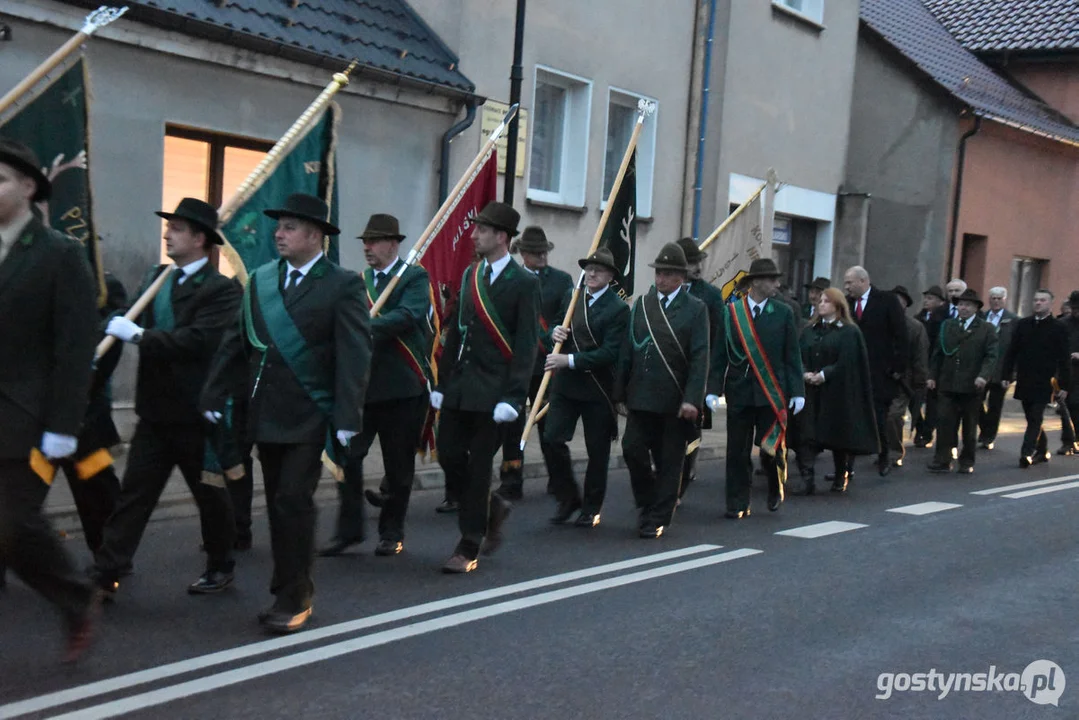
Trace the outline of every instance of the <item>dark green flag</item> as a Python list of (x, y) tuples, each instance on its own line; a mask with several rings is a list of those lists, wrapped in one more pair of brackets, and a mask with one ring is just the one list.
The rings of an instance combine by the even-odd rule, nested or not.
[(51, 199), (37, 205), (38, 214), (48, 225), (77, 239), (85, 245), (99, 287), (99, 303), (105, 300), (105, 286), (98, 242), (93, 221), (89, 171), (90, 158), (88, 124), (87, 69), (85, 60), (80, 58), (0, 126), (0, 134), (26, 144), (34, 150), (52, 184)]
[(636, 175), (635, 166), (636, 152), (634, 151), (621, 185), (613, 201), (613, 205), (601, 238), (600, 247), (606, 247), (611, 250), (619, 270), (612, 285), (625, 301), (634, 293), (635, 252), (636, 248)]
[[(337, 225), (338, 204), (335, 155), (337, 106), (332, 103), (322, 117), (298, 144), (279, 163), (270, 175), (221, 228), (222, 233), (237, 252), (249, 273), (264, 264), (278, 258), (274, 240), (276, 221), (264, 215), (263, 210), (281, 207), (288, 196), (294, 193), (305, 193), (323, 198), (330, 206), (330, 223)], [(334, 263), (338, 262), (339, 254), (337, 238), (329, 238), (327, 255)]]

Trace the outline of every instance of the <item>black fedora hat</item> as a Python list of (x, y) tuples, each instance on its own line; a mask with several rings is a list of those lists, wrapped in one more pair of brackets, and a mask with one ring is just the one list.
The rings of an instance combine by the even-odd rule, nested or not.
[(607, 247), (601, 247), (594, 252), (591, 256), (579, 259), (578, 264), (584, 270), (588, 264), (597, 264), (611, 269), (616, 275), (620, 272), (615, 263), (613, 254)]
[(825, 277), (816, 277), (811, 282), (804, 285), (805, 288), (810, 289), (824, 290), (831, 287), (830, 279)]
[(358, 238), (365, 241), (386, 240), (402, 241), (405, 237), (399, 230), (399, 221), (395, 216), (388, 214), (377, 213), (371, 215), (363, 232)]
[(515, 237), (518, 233), (517, 226), (520, 219), (520, 214), (509, 205), (498, 201), (492, 201), (474, 218), (473, 223), (485, 225), (506, 232), (509, 237)]
[(948, 300), (943, 291), (939, 285), (934, 285), (927, 290), (922, 293), (923, 296), (930, 295), (934, 296), (945, 302)]
[(194, 198), (183, 198), (172, 213), (161, 211), (155, 211), (156, 215), (167, 220), (179, 219), (191, 223), (206, 233), (207, 237), (213, 244), (224, 245), (224, 238), (217, 232), (218, 220), (218, 214), (216, 209), (204, 201)]
[(7, 138), (0, 138), (0, 162), (10, 165), (20, 172), (30, 177), (35, 181), (37, 189), (31, 200), (37, 202), (47, 200), (51, 194), (51, 183), (42, 171), (40, 163), (35, 153), (28, 146)]
[(528, 226), (523, 230), (519, 239), (514, 241), (514, 251), (518, 252), (541, 253), (547, 252), (554, 249), (554, 244), (548, 241), (544, 231), (538, 226)]
[(771, 258), (759, 258), (752, 261), (748, 272), (743, 279), (750, 280), (757, 278), (776, 278), (782, 276), (775, 263)]
[(707, 256), (707, 252), (701, 252), (697, 243), (691, 238), (687, 237), (679, 240), (677, 243), (682, 249), (686, 258), (687, 264), (695, 264), (704, 260)]
[(984, 303), (978, 296), (977, 291), (967, 288), (969, 289), (963, 291), (956, 299), (955, 303), (957, 304), (964, 301), (975, 303), (980, 309)]
[(913, 299), (906, 287), (901, 285), (896, 285), (891, 292), (896, 295), (900, 296), (904, 301), (908, 309), (913, 305)]
[(663, 246), (653, 263), (648, 264), (650, 267), (662, 270), (669, 270), (687, 272), (688, 268), (684, 251), (677, 243), (668, 243)]
[(297, 218), (315, 224), (327, 235), (339, 235), (340, 229), (328, 222), (329, 208), (325, 201), (317, 197), (301, 193), (296, 193), (289, 196), (282, 208), (264, 210), (264, 214), (273, 219), (279, 219), (283, 217)]

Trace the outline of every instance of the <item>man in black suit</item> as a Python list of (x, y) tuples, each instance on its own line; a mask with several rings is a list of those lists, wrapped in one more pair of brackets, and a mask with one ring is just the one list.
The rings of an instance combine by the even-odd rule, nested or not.
[(997, 286), (990, 289), (988, 297), (989, 301), (989, 308), (984, 315), (984, 319), (994, 326), (998, 339), (998, 357), (983, 394), (983, 403), (979, 419), (979, 447), (986, 450), (993, 450), (998, 432), (1006, 390), (1002, 385), (1005, 356), (1012, 340), (1019, 317), (1005, 307), (1007, 296), (1007, 288)]
[(908, 333), (902, 305), (894, 294), (873, 287), (868, 273), (863, 267), (853, 266), (844, 273), (844, 285), (853, 316), (864, 337), (868, 354), (876, 420), (881, 446), (877, 461), (878, 473), (883, 477), (891, 471), (887, 443), (887, 411), (900, 390), (900, 382), (906, 369), (908, 357)]
[[(925, 326), (930, 353), (939, 341), (940, 329), (944, 321), (949, 318), (951, 305), (940, 287), (935, 284), (922, 294), (923, 300), (923, 308), (915, 318)], [(932, 447), (937, 419), (936, 409), (938, 396), (936, 391), (927, 389), (925, 393), (924, 412), (921, 404), (911, 406), (915, 429), (915, 446), (921, 448)]]
[(524, 410), (539, 339), (539, 280), (511, 259), (508, 240), (517, 234), (519, 215), (510, 205), (491, 201), (473, 221), (472, 240), (479, 260), (466, 268), (442, 356), (438, 387), (431, 395), (431, 406), (441, 411), (437, 447), (447, 485), (458, 489), (460, 538), (453, 553), (441, 569), (447, 573), (466, 573), (475, 570), (481, 545), (485, 554), (492, 554), (502, 542), (502, 527), (510, 509), (509, 502), (490, 491), (491, 466), (508, 424), (516, 420)]
[(332, 263), (323, 254), (324, 236), (340, 233), (328, 220), (329, 208), (319, 197), (293, 193), (281, 208), (263, 212), (279, 222), (274, 237), (280, 259), (259, 267), (249, 279), (238, 321), (229, 328), (215, 357), (200, 404), (208, 420), (219, 423), (237, 374), (248, 379), (248, 437), (257, 445), (264, 481), (274, 563), (270, 592), (276, 597), (271, 608), (260, 614), (259, 621), (267, 631), (282, 634), (304, 629), (312, 614), (314, 589), (311, 573), (315, 552), (316, 507), (313, 498), (321, 476), (321, 458), (324, 448), (339, 465), (348, 464), (348, 444), (363, 428), (363, 411), (371, 357), (370, 318), (361, 277)]
[(83, 246), (46, 226), (33, 215), (32, 204), (49, 198), (51, 187), (35, 154), (22, 144), (0, 138), (0, 317), (4, 318), (3, 340), (0, 344), (0, 566), (8, 567), (25, 583), (48, 599), (61, 613), (67, 635), (66, 661), (75, 661), (89, 645), (99, 598), (68, 557), (41, 510), (55, 471), (52, 464), (74, 454), (89, 395), (94, 347), (97, 338), (96, 293)]
[[(538, 347), (529, 390), (529, 401), (534, 401), (545, 372), (545, 361), (547, 354), (552, 348), (550, 330), (560, 324), (564, 317), (562, 306), (564, 295), (573, 289), (574, 281), (568, 273), (548, 265), (548, 252), (554, 249), (554, 244), (548, 241), (542, 228), (533, 225), (524, 229), (519, 240), (513, 242), (511, 249), (520, 253), (523, 269), (537, 277), (540, 289), (540, 307), (539, 320), (542, 345)], [(497, 493), (507, 500), (520, 500), (523, 495), (523, 454), (520, 444), (526, 417), (524, 413), (508, 425), (503, 444), (500, 477), (501, 482)], [(540, 419), (536, 428), (541, 451), (550, 475), (551, 448), (544, 438), (546, 419)], [(549, 482), (547, 491), (554, 492), (553, 484)]]
[(230, 496), (222, 481), (219, 487), (202, 481), (208, 436), (198, 409), (198, 399), (213, 355), (227, 326), (234, 321), (241, 295), (239, 283), (220, 274), (208, 261), (212, 246), (224, 243), (217, 231), (217, 212), (211, 205), (193, 198), (183, 198), (174, 213), (156, 212), (167, 221), (165, 234), (166, 250), (175, 266), (161, 265), (151, 270), (142, 286), (143, 291), (163, 272), (172, 272), (138, 323), (117, 316), (109, 322), (106, 333), (139, 347), (135, 411), (139, 419), (132, 441), (117, 507), (106, 523), (102, 545), (94, 554), (94, 575), (100, 588), (115, 593), (120, 578), (129, 570), (146, 526), (174, 468), (179, 468), (194, 497), (200, 513), (202, 538), (207, 557), (205, 572), (187, 590), (194, 595), (221, 592), (233, 582), (235, 526)]
[(379, 494), (368, 493), (377, 500), (380, 511), (378, 524), (379, 540), (374, 552), (379, 556), (394, 556), (403, 551), (404, 523), (414, 478), (415, 460), (429, 406), (430, 376), (429, 362), (430, 344), (423, 333), (430, 307), (430, 283), (426, 270), (418, 264), (407, 266), (398, 256), (402, 236), (397, 218), (387, 214), (373, 214), (361, 237), (368, 266), (363, 275), (368, 304), (373, 307), (396, 274), (401, 277), (376, 317), (371, 319), (373, 349), (362, 431), (354, 441), (343, 482), (338, 484), (340, 502), (336, 533), (330, 545), (319, 552), (323, 556), (338, 556), (349, 546), (362, 540), (364, 535), (363, 480), (363, 463), (377, 434), (381, 445), (384, 473)]
[(1042, 428), (1045, 408), (1054, 394), (1052, 383), (1055, 378), (1060, 388), (1056, 393), (1057, 400), (1065, 403), (1069, 395), (1067, 388), (1071, 388), (1071, 359), (1069, 351), (1067, 331), (1061, 321), (1052, 316), (1053, 293), (1046, 289), (1039, 289), (1033, 294), (1034, 315), (1022, 319), (1017, 323), (1014, 336), (1006, 354), (1003, 372), (1002, 387), (1007, 388), (1012, 378), (1016, 379), (1015, 398), (1022, 402), (1027, 425), (1023, 440), (1019, 464), (1022, 469), (1051, 459), (1046, 436)]
[[(551, 331), (555, 343), (570, 343), (561, 349), (570, 351), (547, 355), (545, 367), (555, 373), (551, 382), (550, 409), (544, 434), (548, 446), (548, 466), (558, 505), (552, 523), (564, 523), (577, 511), (576, 526), (590, 528), (598, 525), (606, 490), (612, 439), (617, 436), (617, 418), (612, 399), (614, 372), (627, 327), (629, 308), (609, 286), (618, 271), (613, 255), (608, 248), (600, 248), (590, 257), (578, 261), (585, 272), (584, 282), (569, 330), (558, 324)], [(588, 458), (583, 493), (575, 480), (568, 443), (572, 439), (578, 419), (582, 421)], [(564, 318), (573, 294), (572, 289), (565, 294), (560, 312)]]

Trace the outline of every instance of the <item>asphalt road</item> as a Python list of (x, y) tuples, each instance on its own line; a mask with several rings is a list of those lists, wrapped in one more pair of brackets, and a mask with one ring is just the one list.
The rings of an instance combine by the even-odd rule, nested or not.
[[(188, 597), (183, 590), (201, 571), (197, 523), (187, 518), (153, 523), (116, 603), (107, 607), (98, 644), (78, 668), (59, 668), (60, 636), (53, 612), (16, 581), (0, 598), (0, 717), (269, 718), (1000, 718), (1079, 717), (1079, 632), (1074, 621), (1079, 570), (1074, 517), (1079, 505), (1079, 458), (1060, 458), (1021, 472), (1016, 466), (1019, 436), (1007, 436), (992, 453), (982, 453), (975, 476), (929, 476), (923, 470), (931, 451), (911, 451), (906, 467), (881, 480), (863, 460), (848, 495), (789, 499), (777, 514), (767, 512), (762, 488), (750, 519), (723, 520), (722, 462), (706, 463), (666, 536), (654, 541), (637, 539), (627, 475), (614, 473), (601, 527), (591, 531), (547, 525), (552, 505), (534, 480), (510, 517), (505, 547), (468, 576), (444, 576), (436, 571), (455, 543), (456, 521), (433, 513), (438, 492), (415, 494), (404, 555), (378, 559), (364, 546), (352, 556), (317, 561), (315, 619), (309, 631), (283, 639), (262, 635), (254, 616), (269, 603), (270, 560), (264, 520), (253, 551), (240, 557), (236, 587), (217, 597)], [(975, 691), (979, 672), (988, 674), (989, 691)], [(72, 537), (70, 547), (84, 556), (80, 538)], [(333, 514), (324, 509), (323, 536)], [(1006, 491), (1001, 487), (1049, 481)]]

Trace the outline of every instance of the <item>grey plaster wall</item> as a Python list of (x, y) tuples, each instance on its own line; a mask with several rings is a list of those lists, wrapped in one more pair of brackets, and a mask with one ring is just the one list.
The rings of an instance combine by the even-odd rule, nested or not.
[[(870, 35), (859, 39), (844, 190), (871, 195), (862, 259), (877, 286), (906, 285), (916, 297), (929, 286), (943, 281), (955, 154), (959, 135), (957, 106), (892, 50)], [(853, 256), (849, 248), (842, 249), (845, 257)]]

